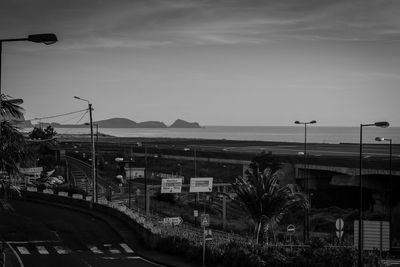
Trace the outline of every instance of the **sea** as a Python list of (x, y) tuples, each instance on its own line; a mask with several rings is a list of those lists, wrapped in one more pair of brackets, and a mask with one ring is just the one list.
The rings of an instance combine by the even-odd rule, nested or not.
[[(305, 132), (304, 126), (205, 126), (201, 128), (99, 128), (99, 133), (120, 137), (171, 138), (215, 139), (224, 140), (266, 141), (283, 142), (304, 142)], [(310, 125), (307, 128), (307, 142), (312, 143), (325, 143), (329, 144), (348, 143), (359, 143), (360, 139), (360, 127), (325, 127)], [(378, 137), (391, 138), (395, 144), (400, 142), (400, 127), (390, 127), (386, 128), (370, 127), (363, 127), (363, 143), (377, 143), (374, 138)], [(91, 129), (87, 128), (55, 128), (56, 132), (60, 134), (89, 134)]]

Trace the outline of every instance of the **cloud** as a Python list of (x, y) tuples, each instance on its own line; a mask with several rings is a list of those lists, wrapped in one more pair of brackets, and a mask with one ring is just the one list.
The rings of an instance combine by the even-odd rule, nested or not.
[(46, 30), (58, 32), (66, 47), (73, 47), (77, 49), (98, 48), (162, 46), (179, 45), (242, 44), (240, 43), (257, 44), (284, 39), (300, 40), (351, 41), (367, 40), (376, 41), (400, 40), (400, 20), (395, 10), (399, 10), (400, 2), (393, 0), (356, 0), (352, 1), (342, 0), (246, 0), (121, 0), (111, 1), (91, 0), (83, 1), (73, 0), (61, 2), (48, 0), (22, 1), (3, 0), (0, 6), (0, 31), (4, 34), (12, 35)]

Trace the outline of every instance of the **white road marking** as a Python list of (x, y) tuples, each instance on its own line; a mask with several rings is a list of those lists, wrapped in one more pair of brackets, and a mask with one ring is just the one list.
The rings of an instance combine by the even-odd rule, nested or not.
[(109, 252), (110, 250), (110, 253), (115, 254), (120, 254), (121, 253), (118, 249), (114, 249), (110, 248)]
[(36, 246), (37, 249), (39, 254), (49, 254), (49, 253), (45, 247), (43, 246)]
[(102, 254), (104, 253), (95, 246), (88, 246), (88, 247), (93, 253), (98, 254)]
[(114, 259), (118, 260), (123, 259), (142, 259), (142, 258), (138, 256), (134, 256), (120, 257), (113, 257), (109, 256), (107, 257), (100, 257), (103, 259), (114, 260)]
[(70, 251), (66, 249), (62, 248), (64, 247), (58, 246), (54, 246), (54, 248), (57, 252), (59, 254), (68, 254)]
[(31, 241), (7, 241), (7, 243), (12, 244), (19, 244), (36, 243), (51, 243), (60, 242), (56, 240), (33, 240)]
[(16, 257), (20, 265), (20, 267), (24, 267), (24, 265), (21, 259), (21, 258), (15, 250), (10, 244), (11, 243), (7, 242), (6, 243), (8, 246), (12, 251)]
[(121, 243), (120, 246), (128, 253), (134, 253), (134, 252), (127, 244), (123, 243)]
[(27, 248), (23, 247), (19, 247), (21, 246), (17, 247), (17, 249), (21, 255), (23, 255), (30, 254), (30, 253)]

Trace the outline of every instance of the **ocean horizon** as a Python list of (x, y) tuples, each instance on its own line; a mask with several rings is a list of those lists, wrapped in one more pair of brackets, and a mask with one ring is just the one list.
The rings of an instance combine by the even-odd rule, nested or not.
[[(181, 138), (204, 139), (235, 140), (246, 141), (263, 141), (286, 142), (304, 142), (304, 127), (300, 126), (205, 126), (201, 128), (99, 128), (99, 132), (103, 134), (119, 137), (159, 138)], [(354, 127), (316, 126), (312, 125), (307, 127), (307, 142), (312, 143), (330, 143), (334, 144), (341, 143), (359, 143), (360, 133), (360, 127)], [(379, 128), (377, 127), (363, 127), (363, 143), (377, 143), (375, 137), (393, 138), (393, 144), (400, 143), (400, 127)], [(89, 134), (91, 129), (87, 128), (55, 128), (56, 132), (60, 134)]]

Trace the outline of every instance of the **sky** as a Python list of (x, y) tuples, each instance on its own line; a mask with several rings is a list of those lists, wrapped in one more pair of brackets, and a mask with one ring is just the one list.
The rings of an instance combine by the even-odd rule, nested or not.
[[(177, 118), (198, 122), (202, 125), (291, 126), (295, 120), (306, 121), (317, 120), (319, 126), (351, 126), (385, 120), (396, 126), (400, 126), (400, 15), (400, 1), (395, 0), (132, 0), (1, 0), (0, 5), (0, 39), (25, 37), (30, 34), (52, 32), (58, 36), (59, 42), (50, 46), (28, 42), (3, 43), (2, 64), (2, 92), (15, 98), (23, 98), (26, 119), (40, 118), (82, 110), (88, 103), (72, 98), (78, 96), (92, 102), (94, 120), (122, 117), (137, 121), (162, 121), (169, 125)], [(72, 124), (89, 121), (78, 114), (43, 120)]]

